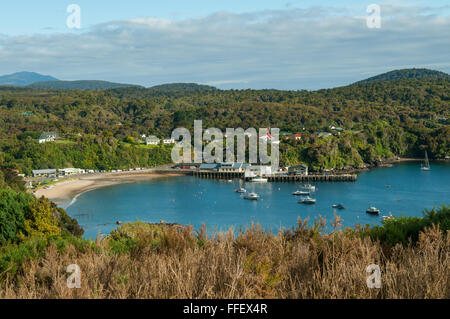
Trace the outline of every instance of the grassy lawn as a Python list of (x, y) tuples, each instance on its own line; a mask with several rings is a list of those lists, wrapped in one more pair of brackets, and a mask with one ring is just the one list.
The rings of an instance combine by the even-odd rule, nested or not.
[(64, 145), (73, 144), (77, 143), (76, 142), (68, 140), (57, 140), (59, 141), (55, 141), (54, 143)]

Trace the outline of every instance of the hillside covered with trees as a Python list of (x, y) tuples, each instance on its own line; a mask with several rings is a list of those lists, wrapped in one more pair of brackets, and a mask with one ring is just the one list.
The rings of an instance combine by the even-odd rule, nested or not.
[[(316, 170), (332, 168), (358, 167), (396, 156), (422, 158), (426, 149), (431, 159), (444, 158), (450, 155), (449, 141), (450, 79), (403, 79), (401, 80), (367, 82), (338, 88), (315, 91), (241, 90), (190, 90), (182, 87), (178, 90), (159, 90), (134, 87), (92, 91), (76, 90), (34, 90), (27, 88), (0, 87), (0, 165), (7, 168), (16, 168), (28, 173), (33, 169), (69, 166), (97, 169), (111, 169), (134, 166), (149, 166), (170, 162), (170, 149), (165, 147), (146, 147), (138, 143), (142, 134), (153, 134), (161, 138), (168, 137), (174, 128), (181, 127), (192, 129), (194, 120), (202, 119), (204, 128), (217, 127), (223, 130), (227, 128), (249, 128), (278, 127), (283, 133), (281, 145), (281, 165), (306, 163)], [(60, 142), (40, 144), (36, 140), (43, 131), (56, 131), (64, 139)], [(297, 133), (302, 134), (302, 140), (295, 140), (292, 136)], [(332, 133), (330, 137), (322, 137), (321, 132)]]

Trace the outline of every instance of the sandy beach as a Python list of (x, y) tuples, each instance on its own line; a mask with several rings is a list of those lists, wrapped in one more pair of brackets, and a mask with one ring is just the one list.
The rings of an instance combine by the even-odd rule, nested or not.
[(126, 183), (130, 183), (155, 179), (160, 178), (176, 176), (181, 176), (184, 174), (176, 173), (163, 173), (151, 170), (147, 170), (145, 171), (139, 171), (115, 173), (106, 173), (91, 175), (79, 176), (62, 181), (47, 188), (40, 188), (32, 192), (35, 197), (39, 198), (43, 196), (49, 199), (58, 205), (62, 206), (67, 205), (77, 196), (85, 192), (95, 189), (108, 186)]

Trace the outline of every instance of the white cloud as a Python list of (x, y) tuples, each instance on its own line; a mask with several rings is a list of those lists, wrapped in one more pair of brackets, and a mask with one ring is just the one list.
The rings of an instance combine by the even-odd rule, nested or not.
[[(424, 8), (386, 5), (381, 9), (387, 16), (383, 17), (381, 30), (369, 29), (354, 9), (313, 7), (308, 9), (270, 10), (259, 12), (239, 14), (219, 12), (203, 18), (177, 21), (147, 17), (103, 23), (81, 33), (53, 34), (8, 37), (0, 35), (0, 70), (7, 71), (28, 70), (51, 74), (62, 79), (100, 79), (141, 84), (148, 86), (171, 82), (192, 82), (207, 83), (226, 88), (286, 88), (295, 89), (327, 87), (346, 84), (364, 78), (366, 74), (374, 74), (403, 66), (430, 67), (449, 72), (448, 53), (450, 49), (450, 17), (440, 13), (439, 8)], [(361, 7), (360, 15), (365, 15), (365, 8)]]

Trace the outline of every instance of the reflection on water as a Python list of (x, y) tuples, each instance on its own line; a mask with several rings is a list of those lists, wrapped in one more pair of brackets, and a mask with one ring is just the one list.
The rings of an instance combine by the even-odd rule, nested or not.
[(342, 203), (347, 209), (336, 211), (343, 220), (343, 226), (353, 226), (357, 223), (364, 224), (379, 224), (382, 218), (364, 213), (368, 207), (374, 206), (381, 210), (381, 215), (395, 215), (421, 216), (424, 208), (430, 209), (441, 204), (449, 204), (450, 192), (450, 165), (446, 163), (433, 163), (431, 172), (421, 171), (419, 163), (405, 163), (389, 168), (381, 168), (360, 174), (356, 183), (316, 183), (318, 190), (313, 197), (317, 199), (317, 205), (304, 205), (298, 204), (299, 197), (291, 194), (301, 187), (301, 183), (291, 183), (243, 184), (247, 190), (258, 193), (262, 198), (258, 201), (243, 200), (241, 195), (233, 191), (242, 184), (238, 179), (232, 182), (182, 177), (165, 178), (141, 183), (117, 185), (91, 191), (80, 196), (68, 209), (68, 213), (77, 219), (86, 232), (84, 237), (95, 238), (98, 232), (106, 234), (116, 227), (116, 221), (129, 222), (137, 220), (156, 223), (162, 220), (168, 223), (192, 224), (197, 229), (205, 222), (209, 230), (227, 230), (231, 227), (236, 228), (249, 226), (253, 220), (268, 230), (276, 231), (282, 227), (295, 227), (298, 218), (313, 220), (320, 215), (331, 223), (335, 209), (331, 205)]

